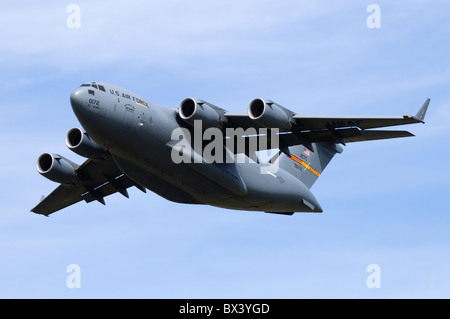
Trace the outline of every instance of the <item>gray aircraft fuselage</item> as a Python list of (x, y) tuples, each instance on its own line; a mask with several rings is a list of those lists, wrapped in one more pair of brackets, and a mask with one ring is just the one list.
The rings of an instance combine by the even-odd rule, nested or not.
[[(322, 212), (321, 207), (309, 189), (303, 182), (280, 166), (275, 174), (261, 174), (261, 164), (249, 161), (242, 163), (187, 164), (185, 163), (175, 164), (171, 157), (172, 134), (175, 128), (188, 126), (179, 118), (177, 109), (154, 104), (132, 92), (114, 85), (98, 82), (97, 85), (103, 86), (106, 90), (95, 90), (91, 87), (80, 87), (71, 92), (70, 99), (73, 110), (84, 129), (95, 142), (107, 150), (123, 173), (133, 180), (157, 194), (169, 200), (182, 203), (203, 204), (233, 209), (275, 212), (287, 212), (307, 211)], [(305, 201), (310, 205), (305, 205)]]

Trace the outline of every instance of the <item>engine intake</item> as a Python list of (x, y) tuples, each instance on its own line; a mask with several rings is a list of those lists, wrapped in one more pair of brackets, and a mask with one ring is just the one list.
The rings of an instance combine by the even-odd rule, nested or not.
[(192, 126), (194, 126), (196, 120), (201, 120), (201, 125), (203, 129), (211, 128), (214, 127), (221, 128), (224, 120), (223, 110), (205, 101), (191, 98), (185, 98), (181, 103), (179, 107), (179, 116), (187, 123)]
[(68, 184), (74, 182), (77, 177), (76, 171), (75, 171), (78, 165), (67, 159), (58, 154), (44, 153), (38, 158), (37, 165), (37, 169), (40, 174), (45, 177), (55, 182), (64, 184)]
[(248, 108), (248, 113), (249, 117), (253, 120), (259, 125), (263, 127), (270, 128), (277, 128), (281, 130), (290, 130), (292, 123), (293, 112), (272, 101), (260, 98), (252, 100)]
[(88, 158), (104, 158), (107, 154), (106, 150), (102, 147), (93, 141), (89, 135), (80, 128), (73, 128), (67, 133), (65, 141), (69, 149), (81, 156)]

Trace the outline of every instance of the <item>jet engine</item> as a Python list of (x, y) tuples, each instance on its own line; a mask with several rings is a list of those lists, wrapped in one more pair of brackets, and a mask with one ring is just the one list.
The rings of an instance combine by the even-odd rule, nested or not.
[(277, 128), (281, 130), (289, 130), (292, 125), (292, 121), (293, 113), (280, 105), (272, 101), (260, 98), (256, 98), (249, 104), (248, 111), (249, 117), (253, 120), (259, 125), (263, 127), (270, 128)]
[(76, 169), (78, 165), (65, 158), (58, 154), (44, 153), (38, 158), (37, 165), (37, 169), (40, 174), (45, 177), (55, 182), (64, 184), (68, 184), (73, 182), (77, 178)]
[(196, 120), (202, 120), (197, 124), (200, 124), (203, 129), (212, 128), (212, 127), (221, 128), (225, 118), (223, 115), (225, 111), (205, 101), (191, 98), (185, 98), (181, 103), (179, 107), (179, 116), (187, 123), (192, 126), (196, 125)]
[(67, 134), (65, 139), (67, 147), (74, 152), (84, 157), (89, 158), (103, 158), (106, 154), (106, 150), (102, 147), (93, 141), (89, 135), (80, 128), (72, 128)]

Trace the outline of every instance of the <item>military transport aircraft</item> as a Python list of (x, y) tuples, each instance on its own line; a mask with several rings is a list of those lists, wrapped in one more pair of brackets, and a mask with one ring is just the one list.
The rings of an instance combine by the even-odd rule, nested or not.
[[(335, 154), (343, 151), (342, 145), (353, 142), (413, 136), (408, 131), (388, 130), (372, 130), (376, 128), (423, 122), (430, 100), (427, 99), (416, 115), (394, 116), (328, 116), (298, 114), (268, 99), (257, 98), (250, 102), (247, 112), (229, 112), (203, 100), (186, 97), (176, 109), (155, 104), (126, 89), (102, 82), (85, 82), (71, 93), (70, 100), (74, 112), (83, 127), (70, 129), (66, 136), (66, 143), (70, 150), (86, 158), (85, 162), (79, 165), (57, 154), (45, 153), (37, 159), (37, 169), (39, 173), (60, 185), (31, 211), (45, 216), (82, 200), (86, 202), (97, 201), (105, 205), (105, 196), (118, 192), (128, 198), (127, 188), (134, 186), (144, 192), (148, 189), (170, 201), (188, 204), (204, 204), (236, 210), (259, 211), (290, 215), (296, 212), (322, 212), (322, 208), (310, 189)], [(275, 151), (269, 160), (261, 161), (255, 152), (270, 149)]]

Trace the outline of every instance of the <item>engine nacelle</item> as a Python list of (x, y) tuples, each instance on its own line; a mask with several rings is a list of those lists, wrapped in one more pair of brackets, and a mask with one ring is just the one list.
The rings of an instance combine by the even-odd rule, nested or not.
[(286, 109), (280, 105), (272, 101), (260, 98), (252, 100), (248, 108), (248, 113), (249, 117), (253, 120), (259, 125), (263, 127), (270, 128), (277, 128), (281, 130), (289, 130), (292, 125), (291, 121), (294, 113)]
[(221, 112), (223, 113), (223, 110), (205, 101), (191, 98), (185, 98), (181, 103), (179, 107), (179, 116), (187, 123), (192, 126), (194, 126), (194, 120), (202, 120), (201, 125), (203, 129), (212, 128), (212, 127), (221, 128), (224, 119), (223, 115), (221, 117)]
[(73, 182), (77, 179), (76, 169), (78, 165), (67, 159), (58, 154), (44, 153), (38, 158), (37, 165), (37, 169), (40, 174), (45, 177), (55, 182), (64, 184), (68, 184)]
[(93, 141), (88, 134), (79, 128), (72, 128), (67, 134), (65, 139), (67, 147), (74, 152), (84, 157), (89, 158), (102, 158), (107, 155), (106, 150), (102, 147)]

